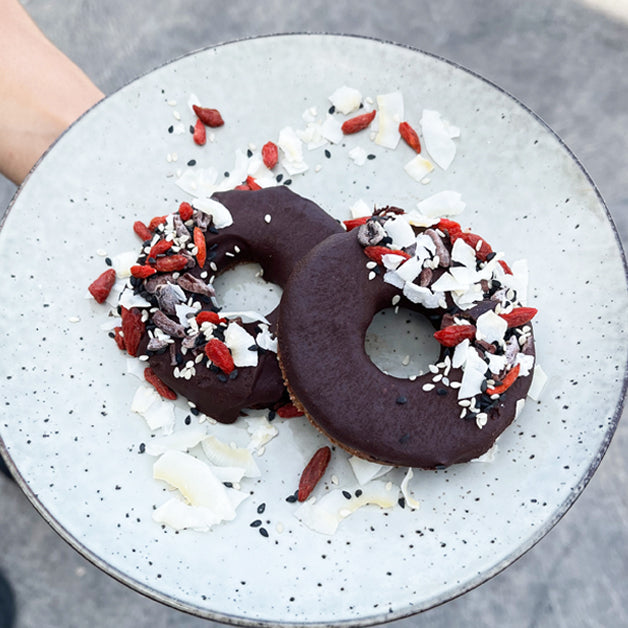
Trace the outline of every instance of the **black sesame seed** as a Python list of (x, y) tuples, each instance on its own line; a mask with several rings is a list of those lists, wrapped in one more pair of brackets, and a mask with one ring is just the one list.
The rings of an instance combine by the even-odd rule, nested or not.
[(197, 416), (200, 414), (199, 410), (195, 407), (191, 407), (190, 410), (191, 414), (195, 416)]
[(436, 392), (437, 392), (437, 395), (442, 396), (448, 395), (446, 394), (448, 393), (447, 389), (443, 388), (438, 388)]
[(104, 260), (107, 266), (112, 266), (112, 262), (111, 258), (107, 257), (106, 256), (105, 260)]
[(289, 503), (294, 503), (296, 502), (298, 498), (296, 493), (293, 494), (286, 497), (285, 501)]
[(276, 412), (273, 410), (269, 410), (268, 415), (268, 421), (271, 421), (275, 419), (276, 417)]
[(217, 377), (219, 381), (225, 383), (229, 381), (227, 376), (223, 373), (218, 373)]
[(262, 521), (260, 519), (256, 519), (258, 520), (255, 520), (250, 523), (250, 527), (259, 527), (262, 525)]
[(223, 482), (223, 485), (228, 488), (233, 488), (233, 483), (228, 481), (224, 481), (226, 482)]
[(169, 126), (167, 130), (168, 132), (168, 133), (172, 134), (174, 132), (174, 128), (172, 124), (171, 126)]
[(288, 186), (292, 184), (292, 180), (291, 179), (287, 179), (284, 181), (284, 185)]
[(405, 508), (406, 502), (405, 503), (405, 499), (403, 496), (398, 499), (398, 503), (401, 508)]
[(145, 443), (140, 443), (139, 448), (139, 453), (141, 454), (145, 453), (146, 447)]
[(282, 181), (284, 175), (282, 173), (278, 173), (276, 177), (276, 180), (278, 183)]
[(266, 505), (265, 503), (261, 503), (257, 508), (257, 512), (258, 514), (262, 514), (265, 511)]
[(195, 159), (192, 159), (187, 162), (188, 167), (189, 166), (195, 166), (197, 162), (196, 161)]
[(189, 415), (187, 415), (184, 420), (185, 425), (190, 425), (191, 423), (191, 416)]
[(335, 112), (335, 106), (333, 105), (328, 109), (328, 113), (331, 115), (333, 115)]
[(229, 378), (230, 380), (234, 380), (238, 377), (238, 373), (239, 373), (237, 369), (235, 369), (229, 374)]
[(374, 154), (368, 154), (367, 157), (367, 159), (372, 160), (376, 158), (376, 155)]
[(259, 532), (262, 536), (267, 538), (269, 535), (268, 531), (265, 528), (261, 527), (260, 529), (259, 527)]
[(363, 493), (362, 489), (357, 489), (355, 492), (355, 496), (358, 497), (360, 497)]
[(352, 497), (351, 493), (349, 491), (343, 490), (342, 492), (343, 496), (347, 499), (351, 499)]
[(400, 405), (403, 405), (407, 403), (407, 398), (404, 396), (398, 396), (396, 400), (396, 403)]
[(326, 158), (331, 158), (331, 152), (327, 149), (325, 149), (324, 153)]
[(253, 153), (251, 149), (247, 149), (247, 157), (249, 157), (249, 158), (253, 156)]
[(230, 174), (229, 171), (225, 171), (224, 173), (224, 177), (227, 178), (231, 175)]
[(190, 125), (189, 127), (189, 131), (192, 135), (194, 133), (195, 129), (194, 130), (194, 125)]

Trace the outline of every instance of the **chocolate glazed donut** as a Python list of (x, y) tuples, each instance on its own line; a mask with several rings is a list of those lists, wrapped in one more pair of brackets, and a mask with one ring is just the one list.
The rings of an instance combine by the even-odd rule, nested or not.
[[(297, 195), (284, 186), (255, 191), (239, 190), (216, 193), (213, 198), (229, 210), (232, 223), (219, 228), (206, 212), (194, 211), (194, 216), (185, 222), (176, 217), (175, 231), (191, 242), (196, 229), (202, 230), (205, 239), (206, 259), (200, 267), (188, 250), (188, 265), (178, 273), (158, 273), (143, 280), (134, 280), (135, 292), (149, 301), (152, 306), (137, 354), (147, 356), (148, 363), (160, 380), (195, 404), (197, 409), (223, 423), (234, 422), (244, 407), (270, 407), (287, 397), (275, 353), (256, 346), (248, 347), (258, 352), (257, 365), (237, 368), (227, 375), (214, 365), (207, 366), (203, 351), (209, 339), (224, 340), (225, 327), (230, 321), (223, 321), (213, 329), (213, 336), (199, 334), (197, 328), (182, 330), (178, 315), (172, 307), (164, 314), (164, 283), (169, 284), (167, 292), (181, 295), (179, 288), (183, 289), (184, 302), (200, 301), (203, 312), (217, 311), (210, 279), (232, 265), (244, 262), (256, 262), (261, 265), (265, 279), (283, 287), (295, 263), (316, 244), (328, 236), (343, 230), (338, 222), (313, 202)], [(260, 323), (235, 321), (255, 339), (260, 332)], [(278, 314), (276, 309), (266, 316), (270, 332), (274, 334)], [(171, 250), (162, 257), (167, 261)]]
[[(400, 288), (384, 280), (384, 261), (389, 263), (391, 273), (395, 273), (394, 257), (382, 258), (382, 254), (399, 254), (410, 258), (405, 252), (392, 250), (391, 240), (381, 228), (391, 216), (381, 215), (358, 229), (330, 237), (310, 251), (297, 265), (284, 289), (279, 316), (279, 361), (291, 395), (313, 424), (333, 441), (357, 456), (385, 464), (426, 468), (436, 468), (470, 460), (486, 452), (515, 416), (517, 401), (525, 397), (532, 377), (528, 373), (517, 377), (504, 393), (507, 383), (488, 378), (472, 399), (461, 400), (457, 397), (464, 371), (451, 365), (456, 347), (444, 345), (431, 371), (413, 381), (385, 374), (372, 362), (365, 350), (365, 336), (374, 314), (396, 302), (414, 309), (429, 317), (436, 330), (445, 328), (443, 335), (451, 334), (450, 324), (455, 322), (455, 332), (474, 330), (480, 316), (488, 311), (513, 308), (504, 295), (506, 291), (497, 279), (485, 281), (480, 302), (465, 310), (456, 307), (450, 294), (436, 295), (438, 306), (427, 300), (429, 307), (402, 297)], [(441, 260), (432, 252), (423, 268), (430, 266), (429, 283), (421, 276), (423, 286), (435, 286), (439, 277), (459, 263), (441, 259), (452, 251), (452, 241), (462, 236), (470, 240), (452, 221), (442, 221), (451, 228), (450, 237), (444, 229), (418, 230), (440, 245)], [(476, 342), (470, 334), (472, 351), (513, 352), (528, 356), (527, 372), (534, 353), (531, 328), (521, 324), (517, 330), (509, 328), (502, 343)], [(477, 259), (477, 269), (491, 265), (502, 279), (511, 269), (486, 260), (495, 254), (483, 250), (484, 261)], [(518, 308), (516, 313), (533, 308)], [(373, 243), (385, 246), (366, 246)]]

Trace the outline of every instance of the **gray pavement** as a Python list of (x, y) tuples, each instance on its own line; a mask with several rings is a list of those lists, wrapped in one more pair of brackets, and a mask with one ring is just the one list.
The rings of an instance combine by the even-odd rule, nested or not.
[[(456, 61), (502, 86), (539, 114), (570, 146), (597, 184), (615, 220), (625, 248), (628, 242), (628, 4), (623, 0), (587, 0), (586, 4), (568, 0), (438, 0), (411, 0), (359, 2), (310, 0), (306, 3), (274, 0), (193, 2), (186, 0), (64, 0), (27, 0), (24, 5), (45, 33), (107, 93), (162, 63), (194, 49), (237, 38), (277, 32), (318, 31), (355, 33), (408, 44)], [(458, 626), (573, 627), (628, 626), (628, 458), (628, 425), (624, 416), (606, 456), (585, 492), (554, 530), (526, 555), (492, 580), (451, 603), (394, 624), (435, 628)], [(199, 627), (211, 624), (147, 600), (104, 574), (76, 553), (47, 526), (17, 487), (0, 475), (0, 569), (8, 574), (16, 590), (19, 613), (18, 627)], [(0, 179), (0, 208), (4, 210), (16, 189)]]

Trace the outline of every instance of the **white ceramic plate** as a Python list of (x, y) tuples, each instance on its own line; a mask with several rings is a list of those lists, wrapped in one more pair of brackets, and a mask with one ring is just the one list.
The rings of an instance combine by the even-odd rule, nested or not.
[[(0, 334), (3, 346), (0, 431), (3, 449), (29, 498), (60, 534), (106, 572), (151, 597), (200, 616), (233, 623), (364, 625), (402, 617), (447, 601), (493, 576), (537, 542), (564, 514), (595, 471), (616, 426), (625, 389), (627, 295), (625, 265), (617, 237), (599, 194), (569, 150), (538, 118), (506, 93), (460, 67), (413, 49), (356, 37), (292, 34), (235, 42), (189, 55), (136, 80), (95, 107), (57, 142), (17, 194), (0, 233)], [(513, 259), (527, 258), (530, 268), (531, 302), (540, 309), (536, 326), (539, 361), (549, 378), (540, 403), (530, 401), (514, 425), (502, 436), (495, 461), (415, 474), (413, 486), (420, 510), (365, 508), (343, 522), (333, 538), (318, 534), (300, 525), (285, 497), (294, 491), (302, 465), (323, 439), (301, 421), (284, 424), (260, 461), (264, 478), (248, 486), (251, 493), (235, 521), (206, 533), (170, 531), (151, 521), (152, 508), (165, 500), (165, 489), (151, 479), (151, 459), (137, 450), (149, 437), (147, 428), (129, 406), (138, 381), (125, 372), (125, 360), (101, 327), (104, 309), (85, 297), (87, 285), (105, 268), (99, 248), (111, 255), (137, 248), (132, 221), (171, 211), (187, 196), (176, 187), (173, 174), (195, 158), (198, 167), (232, 168), (235, 148), (259, 147), (286, 125), (303, 129), (302, 111), (314, 105), (322, 116), (329, 106), (327, 96), (344, 83), (369, 96), (400, 90), (404, 95), (407, 119), (417, 123), (423, 108), (437, 110), (462, 130), (456, 158), (448, 171), (435, 170), (428, 184), (414, 182), (402, 169), (412, 155), (405, 145), (392, 151), (373, 145), (366, 132), (330, 148), (330, 159), (320, 150), (305, 154), (311, 170), (293, 178), (293, 188), (344, 219), (355, 200), (413, 208), (417, 200), (444, 189), (460, 191), (468, 206), (460, 219)], [(168, 133), (177, 110), (186, 126), (194, 120), (186, 104), (190, 92), (222, 111), (227, 123), (203, 149), (194, 145), (189, 134)], [(360, 167), (347, 158), (348, 150), (358, 143), (377, 156)], [(262, 502), (268, 539), (249, 526)], [(345, 458), (338, 454), (331, 469), (342, 481), (349, 477)], [(318, 492), (329, 489), (329, 476)]]

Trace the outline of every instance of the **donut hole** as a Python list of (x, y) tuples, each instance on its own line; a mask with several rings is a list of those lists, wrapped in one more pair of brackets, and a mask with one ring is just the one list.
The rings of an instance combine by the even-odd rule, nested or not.
[(252, 310), (261, 314), (266, 315), (273, 311), (279, 304), (283, 292), (281, 287), (263, 279), (262, 269), (259, 264), (250, 262), (239, 264), (223, 272), (215, 278), (213, 283), (216, 293), (217, 299), (223, 310), (228, 311), (237, 311)]
[(426, 373), (430, 364), (437, 363), (441, 347), (433, 336), (435, 330), (426, 317), (415, 311), (403, 307), (395, 308), (391, 307), (379, 311), (373, 318), (366, 332), (364, 349), (375, 366), (384, 373), (399, 378), (409, 378)]

